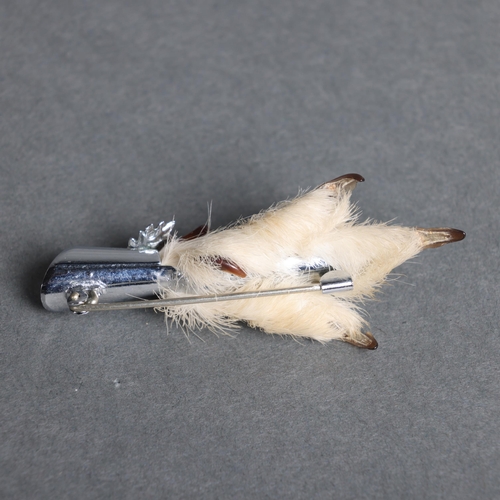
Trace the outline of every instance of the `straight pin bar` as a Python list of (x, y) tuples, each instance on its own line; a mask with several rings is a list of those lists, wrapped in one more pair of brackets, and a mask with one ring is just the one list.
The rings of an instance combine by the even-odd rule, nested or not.
[(349, 291), (353, 289), (353, 283), (351, 278), (341, 271), (330, 271), (322, 276), (319, 283), (310, 285), (280, 289), (245, 292), (239, 292), (227, 294), (200, 296), (192, 296), (152, 300), (140, 300), (123, 302), (107, 303), (86, 303), (77, 305), (73, 304), (69, 300), (68, 304), (71, 311), (77, 313), (85, 313), (95, 311), (107, 311), (152, 308), (171, 307), (196, 304), (200, 304), (236, 300), (260, 298), (281, 295), (322, 291), (324, 294), (330, 294), (336, 292)]

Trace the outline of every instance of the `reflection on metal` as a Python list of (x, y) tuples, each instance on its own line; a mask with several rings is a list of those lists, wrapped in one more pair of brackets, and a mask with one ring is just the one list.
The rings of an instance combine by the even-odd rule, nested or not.
[(279, 289), (250, 292), (244, 292), (219, 295), (195, 296), (188, 296), (176, 298), (108, 303), (101, 303), (93, 304), (88, 302), (80, 305), (72, 303), (69, 308), (74, 312), (79, 313), (84, 313), (94, 311), (105, 311), (131, 309), (154, 308), (163, 308), (187, 305), (235, 300), (263, 298), (271, 296), (311, 292), (322, 292), (326, 294), (349, 291), (353, 289), (353, 283), (351, 278), (341, 271), (330, 271), (322, 276), (319, 282), (311, 285)]
[(49, 267), (44, 278), (41, 289), (41, 300), (46, 309), (58, 312), (69, 311), (69, 305), (94, 304), (101, 299), (107, 302), (118, 302), (133, 298), (154, 298), (160, 286), (183, 290), (185, 285), (183, 278), (174, 268), (160, 265), (159, 252), (143, 253), (126, 249), (110, 248), (76, 248), (60, 253)]

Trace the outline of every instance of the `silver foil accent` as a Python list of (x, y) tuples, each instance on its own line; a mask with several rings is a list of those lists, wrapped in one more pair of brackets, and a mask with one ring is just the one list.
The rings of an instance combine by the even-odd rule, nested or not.
[(171, 221), (167, 222), (161, 221), (156, 228), (152, 223), (144, 231), (140, 230), (138, 239), (130, 238), (128, 244), (128, 249), (138, 251), (144, 253), (153, 253), (162, 242), (168, 240), (175, 225), (175, 221)]
[(282, 269), (288, 272), (313, 275), (311, 274), (317, 274), (319, 277), (334, 269), (327, 262), (320, 258), (312, 258), (306, 261), (298, 257), (290, 257), (285, 259), (282, 265)]

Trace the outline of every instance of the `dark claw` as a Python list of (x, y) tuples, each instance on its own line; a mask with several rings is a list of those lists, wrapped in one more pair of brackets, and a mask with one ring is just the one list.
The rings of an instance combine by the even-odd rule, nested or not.
[(228, 272), (244, 279), (247, 275), (238, 265), (231, 261), (221, 257), (217, 257), (214, 261), (215, 264), (219, 266), (220, 270), (225, 271), (223, 272)]
[(463, 240), (467, 234), (461, 230), (450, 228), (416, 228), (422, 239), (423, 247), (424, 249), (431, 248), (436, 248), (445, 244)]
[(336, 178), (323, 184), (319, 186), (319, 188), (334, 189), (342, 188), (344, 189), (351, 190), (355, 187), (358, 182), (364, 182), (365, 179), (360, 175), (355, 173), (349, 173)]
[(359, 174), (355, 173), (349, 173), (338, 177), (328, 182), (333, 183), (345, 179), (351, 179), (356, 181), (357, 182), (363, 182), (365, 181), (364, 177)]
[(346, 342), (358, 347), (370, 350), (376, 350), (378, 347), (378, 343), (377, 341), (370, 332), (363, 332), (363, 335), (367, 338), (362, 341), (355, 339), (349, 338), (341, 339)]
[(199, 237), (201, 237), (207, 234), (208, 232), (208, 227), (206, 223), (205, 225), (201, 226), (198, 227), (186, 235), (180, 238), (181, 239), (185, 241), (188, 240), (195, 239)]

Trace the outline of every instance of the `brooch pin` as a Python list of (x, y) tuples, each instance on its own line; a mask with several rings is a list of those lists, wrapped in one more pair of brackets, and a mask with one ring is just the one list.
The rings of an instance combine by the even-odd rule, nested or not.
[(378, 344), (371, 333), (362, 329), (367, 325), (359, 310), (360, 301), (371, 297), (392, 270), (424, 249), (437, 247), (464, 239), (465, 232), (449, 228), (408, 228), (384, 223), (358, 222), (359, 215), (350, 201), (351, 190), (364, 178), (357, 174), (346, 174), (288, 201), (283, 201), (270, 209), (221, 229), (210, 231), (207, 224), (180, 238), (174, 231), (174, 221), (150, 226), (135, 239), (130, 239), (128, 248), (76, 248), (60, 253), (49, 266), (41, 287), (41, 301), (49, 311), (70, 311), (80, 314), (96, 311), (142, 308), (156, 308), (187, 330), (206, 327), (214, 331), (224, 331), (242, 321), (265, 332), (309, 338), (324, 342), (335, 339), (368, 349), (376, 349)]

